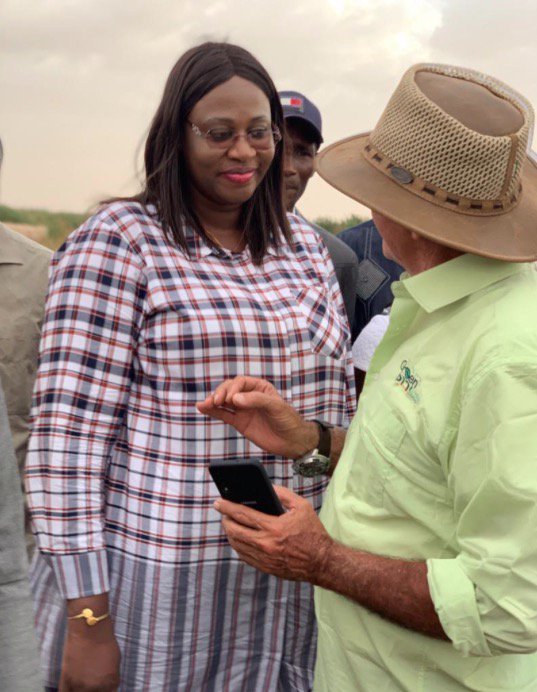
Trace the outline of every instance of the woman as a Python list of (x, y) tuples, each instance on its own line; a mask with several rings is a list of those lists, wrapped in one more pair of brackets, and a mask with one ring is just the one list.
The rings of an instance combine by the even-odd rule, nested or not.
[(40, 550), (32, 569), (39, 632), (48, 685), (62, 689), (127, 690), (305, 690), (310, 688), (315, 644), (310, 588), (268, 577), (240, 564), (227, 543), (212, 505), (218, 494), (206, 469), (211, 460), (261, 457), (273, 480), (303, 493), (319, 506), (324, 481), (293, 478), (290, 461), (263, 454), (222, 423), (205, 419), (195, 407), (223, 380), (244, 373), (267, 378), (308, 416), (341, 425), (352, 411), (353, 396), (342, 302), (324, 250), (308, 227), (286, 219), (281, 198), (282, 164), (282, 114), (275, 88), (264, 68), (246, 50), (228, 44), (206, 43), (187, 52), (173, 68), (149, 133), (145, 151), (146, 183), (138, 197), (113, 201), (78, 229), (54, 258), (35, 399), (35, 422), (28, 464), (28, 491)]

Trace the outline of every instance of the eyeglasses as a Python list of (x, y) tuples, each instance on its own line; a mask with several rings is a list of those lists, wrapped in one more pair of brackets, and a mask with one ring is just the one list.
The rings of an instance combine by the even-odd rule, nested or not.
[(198, 126), (191, 122), (187, 121), (195, 135), (204, 138), (211, 147), (222, 149), (228, 149), (239, 137), (245, 137), (249, 145), (256, 150), (264, 150), (269, 149), (281, 140), (282, 136), (277, 126), (270, 127), (266, 125), (253, 127), (244, 132), (236, 132), (233, 128), (225, 126), (219, 126), (211, 128), (206, 131), (202, 131)]

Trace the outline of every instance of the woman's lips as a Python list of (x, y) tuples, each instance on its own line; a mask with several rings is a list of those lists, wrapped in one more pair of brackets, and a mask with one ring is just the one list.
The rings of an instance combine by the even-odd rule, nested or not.
[(222, 176), (231, 182), (237, 184), (245, 184), (251, 181), (255, 173), (255, 169), (250, 170), (242, 171), (226, 171), (221, 174)]

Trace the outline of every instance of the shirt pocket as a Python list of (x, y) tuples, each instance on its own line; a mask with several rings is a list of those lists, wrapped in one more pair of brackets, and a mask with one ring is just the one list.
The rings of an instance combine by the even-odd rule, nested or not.
[(312, 286), (308, 287), (289, 287), (289, 299), (293, 308), (293, 316), (298, 322), (305, 338), (309, 340), (311, 349), (314, 353), (338, 360), (346, 354), (349, 335), (348, 325), (327, 293), (318, 287)]
[(397, 474), (399, 453), (404, 441), (408, 434), (405, 423), (395, 410), (379, 397), (375, 402), (368, 401), (365, 408), (360, 414), (363, 418), (359, 427), (360, 443), (357, 452), (359, 459), (359, 473), (351, 474), (349, 491), (356, 496), (361, 498), (372, 507), (384, 508), (385, 502), (386, 487)]

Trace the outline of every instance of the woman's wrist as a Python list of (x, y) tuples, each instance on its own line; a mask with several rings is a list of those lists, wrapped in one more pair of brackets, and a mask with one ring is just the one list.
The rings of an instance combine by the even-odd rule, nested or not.
[(72, 599), (67, 601), (67, 629), (68, 635), (99, 641), (107, 639), (114, 635), (113, 626), (109, 613), (109, 604), (108, 593)]

